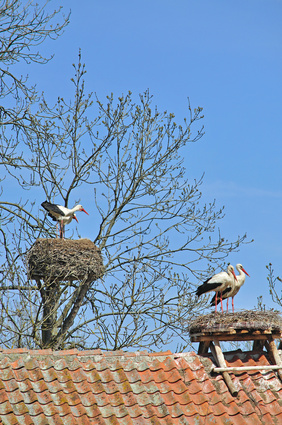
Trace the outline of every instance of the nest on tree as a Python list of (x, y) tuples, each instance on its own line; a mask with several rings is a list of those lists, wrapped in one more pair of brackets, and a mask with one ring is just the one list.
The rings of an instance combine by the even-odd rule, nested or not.
[(249, 332), (270, 330), (274, 333), (282, 333), (282, 318), (278, 311), (262, 311), (244, 310), (244, 311), (233, 313), (223, 313), (217, 312), (206, 315), (200, 316), (191, 322), (188, 329), (191, 337), (193, 334), (206, 333), (230, 332), (230, 330), (248, 330)]
[(103, 276), (104, 272), (103, 262), (100, 250), (95, 246), (93, 242), (88, 239), (73, 240), (55, 239), (37, 239), (35, 243), (27, 254), (28, 277), (35, 280), (42, 279), (45, 281), (72, 281), (76, 280), (83, 281), (94, 281)]

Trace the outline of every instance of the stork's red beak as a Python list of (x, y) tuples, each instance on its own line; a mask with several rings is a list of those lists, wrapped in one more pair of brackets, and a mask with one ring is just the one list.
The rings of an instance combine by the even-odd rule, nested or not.
[(85, 212), (88, 216), (89, 214), (84, 210), (86, 209), (82, 208), (79, 210)]
[(78, 220), (76, 216), (77, 215), (73, 215), (73, 219), (75, 219), (78, 223)]
[(237, 278), (235, 273), (233, 269), (232, 272), (232, 273), (236, 281), (237, 281)]
[(250, 277), (248, 273), (245, 271), (243, 267), (242, 266), (242, 271), (248, 276)]

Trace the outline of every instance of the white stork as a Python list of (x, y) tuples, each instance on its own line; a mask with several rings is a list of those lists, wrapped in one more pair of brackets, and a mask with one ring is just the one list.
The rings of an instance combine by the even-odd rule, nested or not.
[[(234, 314), (234, 298), (235, 296), (243, 285), (245, 281), (246, 275), (250, 277), (248, 273), (246, 271), (241, 264), (237, 264), (236, 267), (239, 273), (240, 274), (236, 276), (237, 280), (235, 283), (235, 281), (222, 292), (222, 299), (227, 299), (227, 313), (228, 311), (228, 301), (229, 297), (232, 297), (232, 310)], [(214, 296), (211, 301), (211, 305), (215, 305), (215, 296)], [(217, 303), (219, 302), (217, 299)]]
[(81, 205), (77, 205), (71, 209), (69, 209), (63, 206), (55, 204), (53, 204), (47, 201), (46, 201), (41, 204), (44, 209), (48, 212), (48, 216), (52, 218), (52, 220), (58, 222), (56, 223), (60, 223), (60, 238), (64, 238), (64, 228), (65, 224), (69, 224), (74, 218), (78, 223), (78, 220), (75, 213), (77, 211), (82, 211), (89, 215), (84, 209)]
[(215, 311), (217, 311), (217, 304), (218, 304), (217, 300), (218, 292), (220, 292), (221, 309), (223, 313), (222, 292), (233, 283), (234, 279), (237, 280), (236, 276), (234, 272), (234, 268), (232, 265), (228, 265), (227, 272), (221, 272), (217, 274), (206, 280), (203, 284), (198, 287), (196, 291), (196, 295), (199, 296), (203, 294), (211, 291), (215, 291)]

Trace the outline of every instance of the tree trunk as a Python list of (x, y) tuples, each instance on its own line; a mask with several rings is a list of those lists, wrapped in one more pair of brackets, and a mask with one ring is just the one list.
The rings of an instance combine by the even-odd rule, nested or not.
[(55, 328), (57, 316), (55, 307), (56, 301), (57, 303), (58, 292), (56, 289), (58, 282), (45, 282), (44, 285), (45, 290), (44, 290), (42, 299), (43, 303), (43, 312), (42, 335), (42, 342), (43, 348), (49, 348), (53, 337), (57, 333)]

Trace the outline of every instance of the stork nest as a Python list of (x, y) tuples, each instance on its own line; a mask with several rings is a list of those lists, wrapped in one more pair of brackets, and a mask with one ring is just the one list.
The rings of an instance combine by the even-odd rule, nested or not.
[(262, 311), (244, 310), (244, 311), (233, 313), (223, 313), (217, 312), (197, 317), (190, 325), (188, 328), (190, 335), (202, 333), (224, 332), (228, 332), (232, 329), (237, 330), (259, 331), (269, 330), (280, 333), (282, 330), (282, 317), (278, 311)]
[(36, 280), (41, 279), (45, 281), (67, 281), (80, 280), (94, 281), (103, 276), (104, 272), (103, 262), (100, 250), (95, 246), (93, 242), (88, 239), (73, 240), (55, 239), (37, 239), (35, 243), (27, 254), (28, 276), (32, 279)]

